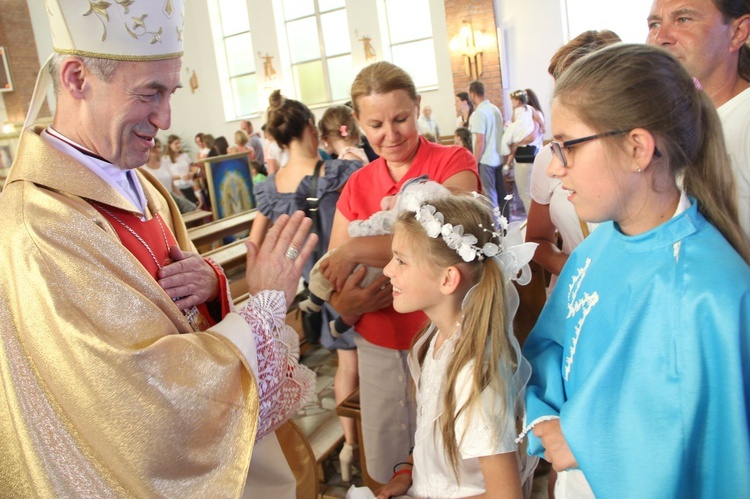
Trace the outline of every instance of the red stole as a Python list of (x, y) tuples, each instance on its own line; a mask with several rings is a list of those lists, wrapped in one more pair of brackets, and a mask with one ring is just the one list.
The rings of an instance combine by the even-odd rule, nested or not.
[[(169, 248), (173, 246), (179, 246), (172, 233), (160, 214), (157, 214), (149, 220), (142, 221), (139, 217), (130, 212), (109, 206), (104, 208), (95, 203), (91, 203), (94, 208), (107, 219), (115, 230), (123, 246), (138, 260), (154, 279), (158, 281), (158, 273), (159, 267), (156, 262), (163, 267), (172, 262), (169, 253)], [(211, 264), (219, 279), (219, 296), (221, 300), (221, 319), (229, 312), (229, 298), (226, 291), (227, 283), (224, 273)], [(217, 323), (211, 316), (205, 303), (197, 306), (199, 312), (201, 316), (200, 325), (202, 331)], [(133, 231), (128, 230), (123, 223)], [(116, 220), (112, 215), (117, 216)], [(135, 234), (140, 237), (140, 241)]]

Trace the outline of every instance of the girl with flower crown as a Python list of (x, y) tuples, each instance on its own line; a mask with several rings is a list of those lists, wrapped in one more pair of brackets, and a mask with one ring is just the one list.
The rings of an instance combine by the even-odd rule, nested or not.
[(531, 372), (512, 333), (512, 319), (519, 301), (511, 279), (527, 282), (530, 276), (527, 264), (537, 244), (524, 244), (516, 223), (509, 227), (503, 218), (497, 221), (502, 225), (498, 230), (490, 204), (470, 195), (456, 196), (447, 195), (421, 205), (416, 212), (406, 211), (396, 220), (392, 245), (393, 258), (383, 271), (393, 285), (393, 307), (400, 313), (423, 311), (431, 322), (415, 339), (408, 361), (416, 390), (417, 426), (413, 453), (395, 467), (393, 477), (379, 493), (383, 499), (407, 493), (413, 497), (522, 497), (522, 482), (532, 473), (535, 461), (520, 462), (516, 444), (516, 418), (522, 415), (523, 390)]

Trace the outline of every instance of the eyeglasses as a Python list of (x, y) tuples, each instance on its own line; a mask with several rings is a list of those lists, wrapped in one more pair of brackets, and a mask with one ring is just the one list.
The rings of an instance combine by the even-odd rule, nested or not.
[(553, 154), (560, 162), (565, 169), (568, 165), (563, 149), (569, 149), (576, 145), (597, 139), (605, 137), (628, 133), (628, 131), (620, 130), (613, 130), (611, 131), (571, 140), (560, 143), (561, 142), (554, 141), (550, 143), (551, 150)]

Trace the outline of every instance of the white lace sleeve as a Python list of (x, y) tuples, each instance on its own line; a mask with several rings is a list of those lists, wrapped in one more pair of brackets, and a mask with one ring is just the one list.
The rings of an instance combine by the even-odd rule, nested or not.
[(283, 291), (262, 291), (251, 298), (239, 313), (251, 328), (257, 349), (258, 371), (257, 381), (259, 396), (259, 424), (256, 436), (256, 441), (273, 431), (299, 411), (312, 397), (315, 384), (315, 374), (306, 367), (299, 364), (299, 339), (297, 333), (285, 324), (286, 312), (286, 302)]

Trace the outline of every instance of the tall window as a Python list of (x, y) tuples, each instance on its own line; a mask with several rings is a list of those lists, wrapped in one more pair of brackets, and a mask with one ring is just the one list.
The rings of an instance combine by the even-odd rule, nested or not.
[(223, 88), (226, 115), (229, 120), (247, 116), (258, 111), (258, 93), (254, 53), (249, 25), (249, 20), (246, 0), (216, 0), (220, 22), (221, 37), (217, 37), (215, 32), (217, 59), (217, 64)]
[(565, 0), (568, 35), (567, 39), (571, 39), (588, 30), (610, 29), (619, 35), (625, 43), (645, 43), (648, 32), (646, 20), (649, 14), (653, 0), (632, 0), (628, 2), (603, 2), (599, 0)]
[(391, 54), (391, 61), (408, 72), (418, 88), (437, 86), (438, 82), (429, 0), (384, 0)]
[(347, 99), (353, 77), (351, 46), (345, 0), (283, 0), (283, 11), (295, 89), (297, 98), (308, 105), (320, 104)]

